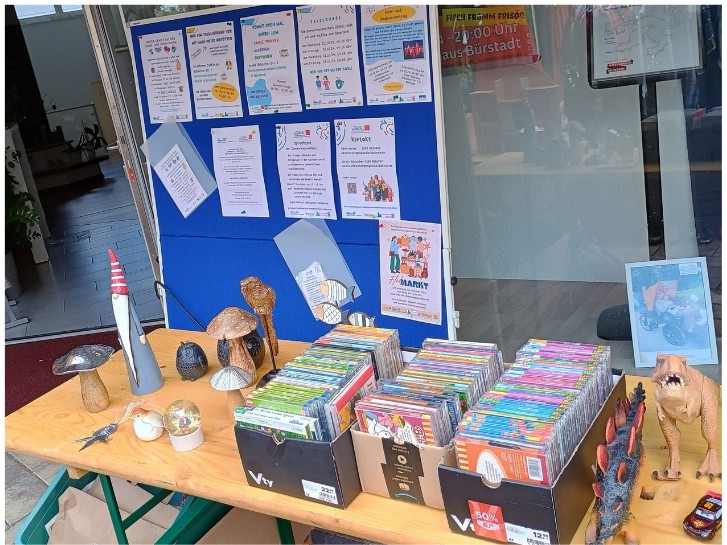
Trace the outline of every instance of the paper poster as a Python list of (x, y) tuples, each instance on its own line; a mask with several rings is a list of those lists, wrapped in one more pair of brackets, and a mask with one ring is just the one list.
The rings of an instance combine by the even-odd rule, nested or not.
[(314, 261), (309, 267), (295, 275), (295, 280), (304, 296), (306, 303), (311, 311), (317, 306), (327, 300), (320, 288), (321, 283), (327, 279), (319, 262)]
[(334, 201), (333, 185), (331, 171), (330, 122), (315, 122), (313, 123), (281, 124), (276, 125), (277, 150), (277, 159), (281, 190), (286, 217), (295, 218), (310, 218), (337, 219)]
[(235, 49), (234, 23), (229, 21), (186, 28), (187, 47), (191, 73), (195, 110), (197, 119), (239, 117), (243, 115), (241, 102), (239, 78)]
[(442, 293), (441, 270), (442, 266), (441, 225), (432, 223), (401, 221), (382, 221), (379, 225), (380, 278), (381, 286), (381, 314), (438, 325), (442, 324)]
[(351, 5), (319, 5), (296, 8), (298, 20), (298, 46), (306, 109), (361, 106), (363, 102), (363, 95), (361, 86), (355, 6)]
[(242, 32), (246, 94), (251, 115), (274, 113), (298, 112), (302, 110), (299, 89), (293, 11), (285, 11), (254, 16), (240, 19)]
[(193, 172), (179, 146), (175, 144), (163, 158), (153, 166), (154, 170), (167, 190), (185, 219), (209, 196)]
[(361, 7), (363, 53), (365, 65), (364, 69), (368, 105), (411, 102), (431, 102), (431, 72), (429, 66), (427, 6), (384, 6), (370, 5)]
[(269, 217), (268, 204), (263, 174), (259, 126), (253, 125), (212, 129), (213, 164), (219, 191), (223, 216), (240, 217)]
[(170, 118), (175, 121), (183, 122), (192, 120), (192, 112), (189, 89), (186, 61), (181, 30), (138, 36), (140, 50), (145, 83), (145, 90), (148, 103), (150, 123), (161, 123)]
[(353, 219), (399, 219), (400, 215), (399, 196), (396, 163), (395, 129), (393, 117), (335, 120), (336, 153), (336, 161), (341, 199), (341, 210), (342, 218)]

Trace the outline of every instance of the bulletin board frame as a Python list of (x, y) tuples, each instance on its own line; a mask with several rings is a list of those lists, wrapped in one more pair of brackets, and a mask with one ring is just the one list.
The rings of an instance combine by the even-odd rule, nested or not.
[[(438, 62), (438, 23), (436, 9), (427, 6), (431, 102), (370, 105), (312, 110), (279, 114), (251, 115), (244, 94), (243, 50), (239, 27), (239, 18), (296, 9), (296, 4), (246, 8), (224, 7), (157, 19), (136, 21), (127, 26), (145, 142), (160, 126), (150, 122), (138, 41), (139, 35), (183, 29), (188, 26), (227, 21), (235, 22), (235, 45), (244, 115), (235, 119), (196, 119), (181, 123), (210, 172), (214, 175), (210, 129), (218, 127), (259, 125), (263, 150), (263, 167), (270, 211), (270, 218), (231, 218), (221, 216), (218, 191), (213, 192), (187, 219), (183, 218), (148, 161), (147, 165), (157, 225), (162, 280), (199, 322), (206, 323), (225, 306), (248, 307), (239, 292), (239, 280), (250, 275), (257, 276), (276, 290), (277, 298), (273, 319), (279, 337), (294, 340), (311, 341), (330, 330), (331, 326), (313, 318), (294, 279), (273, 240), (275, 236), (298, 220), (284, 217), (275, 155), (274, 124), (329, 121), (332, 128), (334, 120), (393, 116), (396, 122), (397, 140), (396, 164), (400, 187), (402, 220), (438, 223), (442, 225), (442, 323), (438, 325), (380, 315), (378, 220), (341, 219), (334, 142), (332, 152), (332, 173), (338, 219), (326, 222), (364, 295), (344, 307), (351, 312), (362, 311), (376, 318), (376, 326), (398, 328), (403, 345), (419, 346), (426, 337), (456, 338), (451, 279), (450, 236), (443, 137), (441, 71)], [(163, 298), (166, 326), (181, 329), (199, 329), (172, 299)], [(359, 41), (358, 50), (361, 66), (361, 81), (365, 91), (362, 45)], [(356, 7), (357, 33), (361, 38), (361, 7)], [(298, 84), (302, 98), (303, 87), (299, 78)]]

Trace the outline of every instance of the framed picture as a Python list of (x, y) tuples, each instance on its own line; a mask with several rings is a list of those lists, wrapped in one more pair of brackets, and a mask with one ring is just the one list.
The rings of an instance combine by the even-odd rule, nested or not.
[(635, 367), (654, 367), (658, 352), (687, 356), (687, 361), (691, 365), (718, 364), (718, 357), (712, 307), (707, 272), (706, 258), (700, 257), (626, 264), (627, 291), (635, 362)]

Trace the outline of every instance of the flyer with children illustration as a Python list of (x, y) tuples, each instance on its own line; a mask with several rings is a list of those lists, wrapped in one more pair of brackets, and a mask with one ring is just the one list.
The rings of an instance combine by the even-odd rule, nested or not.
[(401, 221), (380, 221), (379, 226), (380, 280), (381, 286), (381, 314), (438, 325), (442, 324), (442, 287), (441, 276), (442, 264), (441, 225), (432, 223)]
[(393, 117), (335, 120), (336, 162), (340, 193), (342, 218), (347, 219), (400, 219), (399, 191), (396, 166), (395, 125)]

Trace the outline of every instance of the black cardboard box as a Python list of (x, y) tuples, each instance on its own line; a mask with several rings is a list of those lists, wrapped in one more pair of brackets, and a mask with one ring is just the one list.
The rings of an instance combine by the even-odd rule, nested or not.
[(235, 426), (235, 434), (239, 452), (248, 484), (253, 487), (265, 489), (327, 505), (344, 509), (349, 505), (361, 491), (350, 430), (349, 428), (332, 442), (323, 442), (289, 438), (277, 444), (270, 435), (260, 431)]
[(617, 398), (626, 396), (625, 379), (621, 370), (614, 370), (615, 386), (571, 458), (552, 486), (534, 485), (505, 479), (496, 487), (485, 483), (480, 474), (444, 465), (439, 466), (440, 483), (450, 531), (475, 537), (533, 545), (567, 543), (571, 542), (594, 497), (592, 486), (595, 478), (592, 468), (596, 461), (596, 446), (605, 441), (605, 430), (607, 419), (614, 413)]

